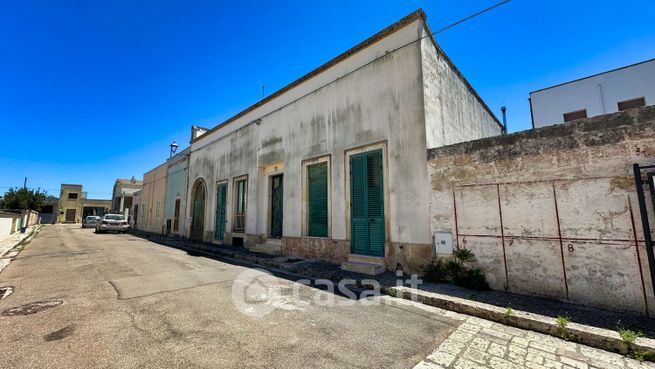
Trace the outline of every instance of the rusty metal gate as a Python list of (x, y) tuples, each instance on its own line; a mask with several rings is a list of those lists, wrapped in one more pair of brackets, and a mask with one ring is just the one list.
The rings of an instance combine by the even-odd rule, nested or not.
[[(638, 164), (634, 164), (633, 167), (636, 187), (639, 205), (643, 231), (652, 285), (655, 293), (655, 258), (649, 217), (655, 215), (655, 165), (641, 166)], [(646, 199), (646, 191), (648, 191), (651, 202), (651, 207), (649, 209)], [(648, 189), (644, 188), (644, 184), (648, 185)]]

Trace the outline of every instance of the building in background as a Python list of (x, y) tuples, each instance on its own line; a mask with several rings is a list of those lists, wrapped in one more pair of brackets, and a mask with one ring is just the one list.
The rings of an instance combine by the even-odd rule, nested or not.
[(111, 209), (112, 204), (112, 200), (93, 199), (89, 199), (83, 190), (83, 186), (78, 184), (61, 184), (60, 195), (58, 202), (58, 223), (81, 223), (86, 216), (93, 215), (102, 216)]
[(186, 218), (184, 210), (186, 207), (186, 202), (188, 171), (188, 160), (190, 149), (188, 148), (173, 156), (167, 160), (167, 170), (166, 193), (164, 214), (166, 234), (184, 235), (186, 227)]
[(164, 163), (145, 173), (143, 177), (143, 187), (140, 193), (140, 198), (138, 206), (138, 211), (141, 218), (137, 221), (138, 227), (137, 229), (154, 233), (165, 234), (166, 230), (164, 218), (166, 197), (167, 178), (168, 168), (168, 163)]
[(112, 193), (112, 210), (125, 215), (129, 221), (130, 216), (130, 210), (132, 207), (134, 193), (142, 189), (143, 185), (143, 181), (137, 180), (133, 177), (130, 179), (117, 179), (114, 185)]
[(40, 208), (39, 215), (39, 224), (55, 224), (57, 220), (59, 212), (59, 198), (52, 196), (48, 196), (45, 201), (45, 205)]
[(530, 93), (530, 101), (533, 128), (537, 128), (579, 119), (655, 104), (655, 58), (646, 61), (583, 78), (535, 91)]
[(133, 198), (131, 210), (130, 212), (131, 216), (129, 220), (130, 228), (139, 230), (143, 221), (143, 211), (140, 211), (143, 209), (142, 196), (141, 198), (142, 190), (139, 190), (133, 193)]

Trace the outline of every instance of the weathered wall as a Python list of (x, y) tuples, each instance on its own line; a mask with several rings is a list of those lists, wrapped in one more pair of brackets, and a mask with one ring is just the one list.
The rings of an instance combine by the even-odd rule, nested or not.
[[(425, 150), (429, 146), (426, 140), (426, 109), (431, 109), (430, 122), (431, 145), (440, 145), (478, 138), (500, 133), (500, 128), (479, 98), (443, 54), (438, 54), (432, 41), (415, 42), (428, 32), (421, 12), (407, 17), (364, 42), (335, 63), (329, 62), (307, 78), (251, 107), (201, 136), (192, 138), (190, 161), (186, 229), (190, 228), (194, 183), (201, 182), (208, 186), (204, 220), (204, 239), (211, 242), (214, 237), (217, 182), (228, 181), (226, 237), (229, 243), (233, 224), (234, 178), (240, 176), (248, 176), (248, 194), (245, 235), (241, 235), (247, 244), (264, 240), (270, 229), (270, 176), (284, 174), (284, 212), (282, 253), (306, 256), (340, 262), (348, 259), (350, 248), (349, 154), (374, 148), (383, 150), (385, 233), (385, 266), (393, 271), (398, 265), (409, 271), (417, 271), (431, 255), (431, 239), (428, 209), (428, 177)], [(305, 229), (306, 201), (303, 189), (303, 162), (320, 158), (329, 162), (329, 237), (318, 239), (309, 238)], [(426, 82), (425, 71), (432, 73)], [(433, 98), (426, 103), (426, 96)]]
[(432, 190), (430, 200), (431, 230), (451, 232), (458, 247), (471, 249), (484, 269), (492, 288), (611, 308), (646, 312), (647, 306), (652, 314), (655, 308), (632, 170), (632, 163), (655, 165), (655, 106), (578, 121), (565, 125), (554, 126), (429, 150), (429, 171)]
[(187, 161), (189, 150), (187, 149), (170, 159), (168, 163), (165, 206), (164, 217), (165, 221), (170, 219), (172, 224), (175, 214), (175, 202), (178, 198), (180, 201), (179, 227), (178, 231), (174, 231), (171, 225), (171, 233), (185, 235), (185, 220), (186, 195), (187, 187)]
[[(416, 43), (384, 56), (386, 52), (418, 38), (420, 21), (416, 21), (283, 95), (279, 99), (299, 99), (285, 104), (274, 100), (222, 129), (192, 144), (189, 174), (189, 199), (195, 180), (202, 179), (209, 185), (205, 222), (205, 239), (213, 239), (216, 201), (216, 182), (228, 180), (228, 233), (232, 226), (234, 176), (248, 175), (248, 203), (246, 230), (250, 240), (263, 239), (268, 232), (268, 187), (269, 175), (284, 172), (284, 237), (303, 238), (302, 219), (302, 160), (330, 155), (330, 186), (331, 226), (329, 242), (303, 242), (302, 247), (311, 248), (320, 243), (324, 252), (306, 251), (317, 257), (337, 261), (343, 260), (343, 250), (349, 250), (349, 213), (346, 189), (347, 151), (362, 146), (380, 143), (385, 146), (387, 247), (393, 243), (420, 244), (429, 248), (430, 238), (428, 214), (427, 177), (423, 115), (420, 46)], [(297, 254), (302, 253), (296, 241), (290, 239), (282, 245)], [(381, 56), (383, 57), (339, 79), (344, 73)], [(187, 205), (187, 215), (191, 215), (191, 206)]]
[(139, 212), (143, 212), (143, 221), (139, 225), (140, 218), (137, 222), (139, 229), (150, 232), (161, 233), (165, 233), (164, 210), (166, 198), (167, 174), (168, 165), (165, 163), (144, 174), (143, 187), (141, 194), (142, 207), (140, 206)]
[[(421, 40), (422, 70), (423, 78), (426, 140), (428, 149), (501, 134), (502, 130), (497, 119), (439, 47), (429, 36)], [(430, 34), (430, 29), (424, 28), (424, 35)]]

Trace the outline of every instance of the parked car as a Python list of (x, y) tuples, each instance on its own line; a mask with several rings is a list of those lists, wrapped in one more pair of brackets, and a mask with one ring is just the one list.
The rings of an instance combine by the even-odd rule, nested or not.
[(99, 216), (88, 216), (83, 220), (82, 227), (83, 228), (94, 228), (101, 219), (101, 217)]
[(103, 233), (107, 231), (115, 231), (121, 233), (125, 233), (129, 227), (128, 223), (124, 215), (118, 214), (105, 214), (102, 218), (95, 226), (95, 233)]

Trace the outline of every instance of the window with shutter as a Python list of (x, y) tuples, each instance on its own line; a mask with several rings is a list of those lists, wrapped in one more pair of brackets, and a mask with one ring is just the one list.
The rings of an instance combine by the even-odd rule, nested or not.
[(235, 183), (234, 187), (236, 192), (235, 197), (234, 217), (233, 226), (233, 232), (237, 233), (241, 233), (245, 232), (245, 226), (247, 187), (247, 179), (235, 179)]
[(307, 167), (307, 171), (308, 211), (308, 236), (313, 237), (328, 237), (328, 178), (327, 174), (328, 166), (326, 162), (317, 164), (311, 165)]

